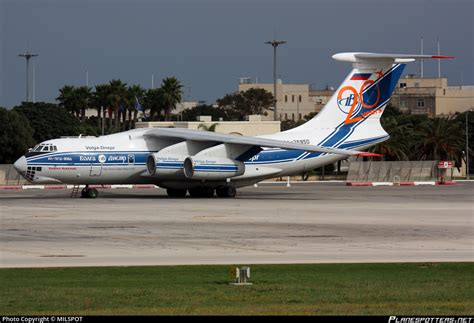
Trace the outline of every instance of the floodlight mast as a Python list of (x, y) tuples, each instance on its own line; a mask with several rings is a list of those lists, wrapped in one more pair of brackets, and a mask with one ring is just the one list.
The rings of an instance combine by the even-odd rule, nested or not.
[(29, 102), (29, 62), (30, 58), (38, 56), (39, 55), (35, 53), (31, 53), (28, 51), (25, 53), (17, 55), (26, 59), (26, 102)]
[(266, 41), (263, 43), (271, 45), (273, 48), (273, 69), (274, 89), (274, 94), (273, 92), (274, 98), (273, 97), (274, 106), (274, 121), (278, 121), (277, 114), (277, 71), (276, 73), (277, 68), (276, 57), (276, 53), (278, 45), (284, 44), (287, 42), (283, 40), (274, 40), (270, 41)]

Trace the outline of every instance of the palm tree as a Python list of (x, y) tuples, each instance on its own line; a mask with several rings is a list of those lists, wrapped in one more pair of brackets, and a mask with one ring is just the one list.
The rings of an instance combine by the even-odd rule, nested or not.
[(379, 144), (369, 149), (370, 152), (378, 153), (384, 155), (384, 160), (409, 160), (410, 148), (413, 142), (413, 125), (410, 123), (405, 123), (401, 118), (394, 116), (389, 116), (382, 119), (383, 128), (384, 128), (386, 132), (390, 134), (390, 139)]
[(206, 124), (201, 123), (200, 125), (199, 123), (198, 129), (200, 130), (214, 132), (216, 131), (216, 127), (220, 124), (218, 123), (213, 123), (212, 125), (208, 126), (204, 125)]
[(464, 140), (463, 139), (463, 130), (458, 123), (452, 121), (453, 118), (436, 117), (436, 118), (427, 119), (426, 121), (420, 124), (416, 131), (416, 138), (414, 146), (414, 150), (421, 160), (454, 160), (457, 165), (460, 165), (462, 154)]
[(64, 108), (72, 114), (78, 116), (79, 116), (80, 111), (77, 109), (77, 105), (75, 103), (75, 87), (70, 85), (65, 85), (59, 90), (60, 94), (56, 99), (59, 102), (59, 106)]
[(156, 89), (149, 89), (146, 93), (144, 99), (144, 109), (149, 109), (150, 111), (150, 120), (155, 120), (155, 116), (160, 116), (162, 111), (164, 110), (164, 108), (162, 100), (162, 91), (161, 87)]
[(110, 93), (107, 100), (111, 103), (115, 117), (115, 126), (117, 131), (121, 130), (120, 129), (120, 118), (121, 110), (125, 108), (127, 97), (127, 84), (119, 80), (113, 80), (109, 82), (110, 88)]
[(99, 128), (101, 125), (101, 115), (103, 119), (104, 122), (106, 118), (105, 108), (106, 109), (110, 104), (108, 98), (110, 94), (111, 90), (111, 88), (109, 84), (100, 84), (95, 86), (95, 91), (93, 97), (94, 105), (99, 113), (97, 114), (99, 125), (98, 123)]
[(164, 79), (163, 79), (161, 87), (162, 91), (161, 96), (162, 94), (162, 101), (165, 108), (165, 121), (170, 121), (170, 116), (171, 110), (175, 109), (177, 103), (181, 102), (181, 90), (182, 86), (178, 80), (174, 77), (169, 77)]
[(85, 114), (86, 110), (92, 107), (93, 99), (92, 90), (93, 89), (87, 86), (81, 86), (76, 88), (75, 89), (75, 96), (74, 94), (76, 108), (77, 107), (80, 111), (81, 117), (81, 121), (84, 122), (85, 120)]
[[(137, 99), (140, 104), (142, 103), (145, 96), (145, 89), (140, 86), (141, 85), (137, 85), (133, 84), (135, 85), (129, 86), (128, 91), (131, 98), (131, 104), (129, 107), (129, 128), (134, 128), (137, 118), (138, 111), (135, 104)], [(131, 115), (133, 111), (133, 121)]]

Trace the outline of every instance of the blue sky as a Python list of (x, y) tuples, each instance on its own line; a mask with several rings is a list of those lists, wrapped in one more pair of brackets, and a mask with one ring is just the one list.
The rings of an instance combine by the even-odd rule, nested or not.
[[(37, 101), (54, 101), (63, 85), (83, 85), (86, 81), (86, 70), (89, 75), (89, 86), (119, 78), (128, 83), (151, 87), (151, 74), (155, 74), (155, 87), (163, 77), (176, 76), (185, 86), (185, 99), (213, 101), (237, 89), (239, 77), (250, 76), (264, 82), (272, 82), (272, 50), (264, 41), (276, 37), (289, 42), (279, 48), (279, 76), (287, 83), (307, 83), (316, 88), (322, 88), (326, 85), (338, 86), (351, 67), (344, 63), (333, 61), (330, 55), (344, 51), (367, 51), (397, 53), (420, 53), (420, 36), (423, 36), (425, 52), (436, 54), (438, 36), (441, 42), (442, 53), (456, 56), (455, 60), (443, 61), (442, 74), (448, 77), (450, 85), (474, 84), (474, 19), (474, 1), (431, 1), (425, 0), (399, 1), (369, 0), (347, 1), (255, 0), (251, 1), (211, 0), (196, 1), (106, 0), (0, 0), (0, 106), (12, 107), (25, 99), (25, 61), (17, 55), (27, 49), (41, 55), (34, 59)], [(425, 62), (425, 76), (437, 76), (437, 62)], [(419, 64), (411, 64), (405, 73), (419, 73)]]

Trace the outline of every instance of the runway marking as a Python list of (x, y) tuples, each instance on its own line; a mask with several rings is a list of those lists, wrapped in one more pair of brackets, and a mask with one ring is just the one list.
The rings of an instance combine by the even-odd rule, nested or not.
[(86, 257), (83, 255), (42, 255), (39, 257)]

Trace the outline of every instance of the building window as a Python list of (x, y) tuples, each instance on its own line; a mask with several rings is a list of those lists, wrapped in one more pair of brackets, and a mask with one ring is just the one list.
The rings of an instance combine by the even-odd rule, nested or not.
[(286, 112), (285, 115), (285, 121), (288, 120), (288, 116)]
[(299, 102), (302, 102), (302, 97), (303, 96), (299, 95)]
[(285, 97), (285, 102), (288, 102), (288, 98), (286, 94)]
[(415, 88), (416, 87), (419, 87), (420, 85), (420, 83), (414, 83)]
[(425, 102), (424, 99), (418, 99), (417, 102), (417, 107), (421, 108), (425, 106)]
[(292, 121), (295, 121), (295, 116), (293, 112), (292, 115)]
[(302, 120), (302, 115), (303, 114), (299, 113), (299, 120)]
[(400, 83), (400, 88), (406, 88), (407, 86), (407, 84), (405, 83)]
[(402, 101), (404, 100), (400, 101), (400, 106), (401, 108), (405, 108), (407, 105), (407, 101)]
[(292, 102), (294, 102), (294, 95), (292, 95)]

